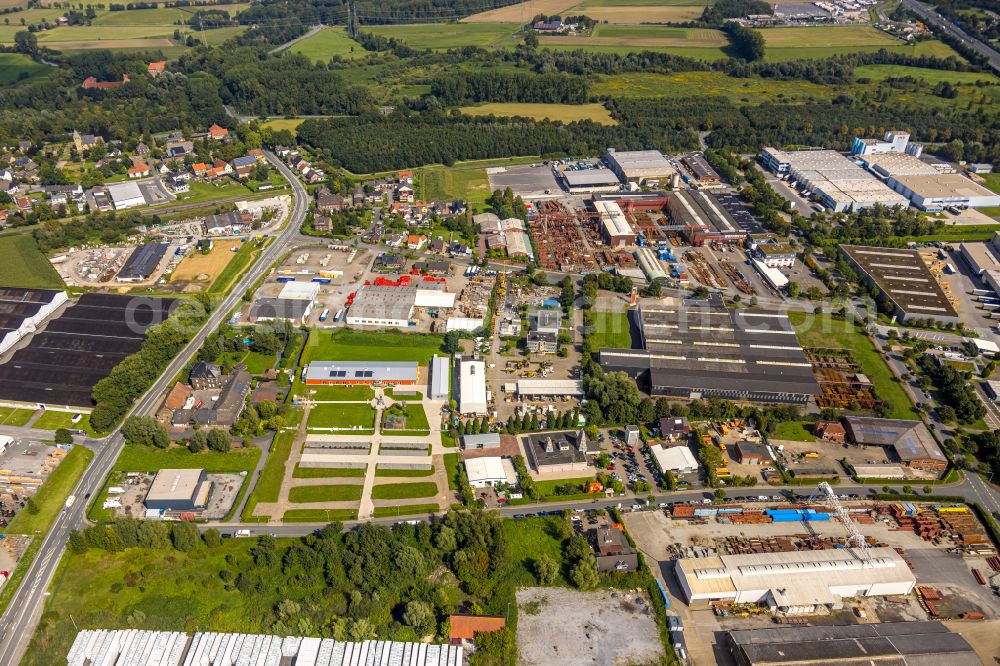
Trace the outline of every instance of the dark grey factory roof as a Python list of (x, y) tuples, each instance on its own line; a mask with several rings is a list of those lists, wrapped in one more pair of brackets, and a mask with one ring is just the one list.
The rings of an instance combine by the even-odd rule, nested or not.
[(117, 276), (118, 279), (144, 279), (152, 274), (169, 247), (166, 243), (149, 242), (142, 245), (135, 249), (129, 257)]
[(925, 663), (919, 657), (932, 655), (941, 663), (964, 665), (981, 663), (968, 643), (959, 635), (951, 632), (938, 621), (917, 621), (879, 624), (774, 628), (730, 631), (729, 639), (748, 659), (751, 664), (772, 664), (789, 663), (821, 665), (841, 663), (846, 660), (856, 660), (880, 664), (904, 664)]
[[(587, 455), (578, 449), (578, 438), (581, 431), (560, 431), (529, 435), (524, 438), (524, 446), (532, 466), (537, 469), (541, 466), (550, 465), (558, 465), (582, 462), (587, 460)], [(550, 452), (546, 451), (546, 443), (551, 438), (554, 450)], [(588, 442), (587, 449), (591, 450), (595, 447), (596, 443)]]
[(851, 262), (901, 309), (909, 315), (917, 318), (940, 317), (958, 318), (957, 313), (937, 280), (930, 271), (917, 250), (841, 245), (841, 249)]
[(719, 179), (719, 175), (709, 164), (705, 158), (700, 155), (692, 154), (682, 158), (683, 163), (690, 169), (697, 179), (701, 180), (706, 178)]
[(692, 391), (737, 390), (749, 393), (815, 395), (820, 393), (810, 364), (805, 357), (791, 324), (783, 313), (772, 311), (726, 309), (713, 300), (692, 305), (673, 300), (640, 302), (638, 315), (645, 350), (601, 349), (599, 359), (605, 370), (624, 370), (633, 374), (649, 369), (651, 386)]
[(306, 310), (311, 307), (311, 301), (302, 299), (286, 299), (267, 297), (256, 300), (249, 315), (251, 319), (258, 318), (301, 320), (305, 314)]
[(710, 193), (697, 191), (681, 190), (671, 194), (670, 211), (675, 223), (728, 234), (745, 231), (718, 199)]

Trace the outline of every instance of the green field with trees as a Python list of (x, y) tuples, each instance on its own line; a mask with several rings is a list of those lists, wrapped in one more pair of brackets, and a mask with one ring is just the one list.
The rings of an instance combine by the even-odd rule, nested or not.
[(0, 235), (0, 265), (4, 266), (2, 281), (5, 286), (33, 288), (62, 289), (65, 285), (55, 269), (38, 247), (33, 238), (27, 234)]

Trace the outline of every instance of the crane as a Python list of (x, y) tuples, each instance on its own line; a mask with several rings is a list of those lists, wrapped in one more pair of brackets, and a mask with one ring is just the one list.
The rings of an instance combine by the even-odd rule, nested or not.
[(841, 521), (849, 533), (847, 540), (847, 546), (856, 548), (860, 551), (861, 555), (864, 560), (869, 560), (871, 556), (865, 536), (860, 531), (852, 519), (849, 513), (843, 506), (829, 483), (822, 481), (819, 485), (819, 490), (823, 493), (830, 504), (835, 510), (837, 516)]

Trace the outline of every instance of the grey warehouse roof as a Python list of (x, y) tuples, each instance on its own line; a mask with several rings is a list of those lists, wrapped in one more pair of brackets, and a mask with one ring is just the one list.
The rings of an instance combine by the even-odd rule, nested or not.
[(142, 245), (135, 249), (117, 275), (117, 279), (144, 279), (152, 274), (169, 247), (166, 243), (149, 242)]
[(918, 251), (905, 249), (842, 245), (841, 249), (852, 264), (899, 308), (909, 316), (920, 318), (958, 318), (957, 313), (936, 279), (925, 264)]
[(306, 371), (306, 381), (348, 380), (371, 381), (416, 381), (418, 364), (414, 362), (361, 361), (312, 361)]

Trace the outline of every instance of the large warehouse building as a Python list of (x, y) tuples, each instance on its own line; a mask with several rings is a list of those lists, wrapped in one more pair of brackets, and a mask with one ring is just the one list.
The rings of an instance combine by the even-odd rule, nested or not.
[(605, 371), (623, 371), (645, 384), (652, 395), (692, 399), (715, 397), (752, 402), (804, 404), (821, 392), (786, 314), (771, 311), (726, 309), (718, 299), (710, 302), (686, 302), (675, 298), (642, 300), (636, 313), (643, 345), (642, 349), (600, 349), (599, 360)]
[(948, 462), (933, 436), (921, 421), (896, 419), (888, 419), (848, 416), (843, 419), (848, 439), (854, 444), (887, 447), (901, 463), (909, 467), (940, 472), (947, 468)]
[(65, 291), (0, 287), (0, 355), (6, 352), (26, 336), (35, 331), (38, 326), (63, 304), (68, 300)]
[(450, 309), (454, 307), (456, 294), (446, 291), (444, 282), (423, 280), (404, 284), (387, 283), (365, 284), (356, 292), (345, 319), (347, 325), (408, 328), (413, 320), (415, 308)]
[(966, 177), (958, 173), (950, 174), (895, 176), (886, 181), (893, 190), (908, 198), (919, 209), (933, 212), (943, 210), (950, 207), (965, 208), (975, 208), (1000, 206), (1000, 196)]
[(615, 192), (621, 189), (621, 184), (616, 174), (606, 168), (565, 171), (561, 174), (567, 189), (570, 193)]
[(146, 205), (146, 201), (139, 186), (136, 182), (129, 181), (110, 185), (107, 188), (107, 192), (111, 199), (116, 210), (121, 210)]
[(477, 358), (467, 357), (460, 360), (458, 383), (459, 394), (458, 409), (461, 414), (486, 415), (488, 407), (488, 399), (485, 374), (486, 369), (484, 360)]
[(208, 481), (205, 469), (161, 469), (156, 475), (148, 491), (144, 502), (147, 509), (151, 509), (171, 511), (193, 511), (206, 507), (212, 484)]
[(850, 212), (878, 205), (908, 207), (908, 198), (892, 191), (887, 185), (850, 159), (834, 150), (781, 151), (766, 147), (761, 154), (761, 159), (766, 166), (777, 173), (788, 173), (791, 179), (806, 191), (817, 196), (822, 204), (836, 212)]
[(952, 632), (939, 621), (908, 621), (886, 623), (821, 626), (778, 627), (729, 631), (726, 643), (734, 662), (739, 666), (840, 666), (844, 664), (863, 664), (867, 666), (981, 666), (981, 662), (973, 649), (961, 635)]
[(927, 267), (917, 250), (843, 245), (840, 247), (848, 261), (859, 273), (865, 281), (879, 289), (892, 303), (895, 317), (901, 322), (911, 319), (931, 319), (946, 323), (959, 323), (958, 314), (937, 280)]
[(706, 192), (682, 190), (672, 194), (668, 205), (671, 219), (675, 225), (681, 226), (684, 235), (692, 245), (699, 246), (712, 241), (722, 241), (726, 242), (742, 240), (747, 233), (718, 200), (713, 195)]
[(723, 600), (734, 603), (759, 603), (784, 613), (810, 613), (821, 608), (836, 609), (842, 607), (844, 598), (863, 596), (892, 596), (909, 594), (915, 586), (915, 576), (902, 557), (892, 547), (869, 548), (867, 555), (859, 549), (851, 548), (715, 556), (677, 560), (675, 573), (690, 606), (705, 607), (712, 601)]
[(655, 150), (627, 151), (617, 151), (609, 148), (605, 160), (611, 170), (624, 182), (641, 183), (651, 181), (665, 181), (677, 174), (677, 170), (663, 154)]

